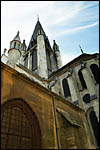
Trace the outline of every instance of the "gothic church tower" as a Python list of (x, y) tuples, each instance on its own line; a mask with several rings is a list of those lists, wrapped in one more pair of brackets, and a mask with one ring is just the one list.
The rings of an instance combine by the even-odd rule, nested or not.
[(51, 48), (50, 43), (47, 36), (46, 35), (43, 29), (39, 20), (38, 20), (35, 27), (34, 31), (31, 37), (31, 39), (29, 43), (29, 44), (25, 58), (25, 62), (24, 65), (29, 69), (33, 71), (39, 75), (40, 77), (45, 78), (47, 79), (51, 74), (53, 72), (59, 69), (62, 65), (60, 53), (58, 45), (54, 42), (53, 48)]

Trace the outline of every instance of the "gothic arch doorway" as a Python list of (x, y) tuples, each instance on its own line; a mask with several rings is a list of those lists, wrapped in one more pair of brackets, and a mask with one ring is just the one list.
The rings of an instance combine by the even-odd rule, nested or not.
[(15, 100), (10, 100), (6, 102), (6, 103), (1, 106), (1, 149), (37, 149), (41, 148), (41, 134), (40, 130), (39, 123), (35, 114), (31, 109), (23, 100), (19, 99), (13, 99)]

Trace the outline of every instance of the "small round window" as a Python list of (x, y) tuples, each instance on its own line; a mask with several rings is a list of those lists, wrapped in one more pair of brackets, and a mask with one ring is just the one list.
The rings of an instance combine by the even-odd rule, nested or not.
[(90, 94), (86, 94), (85, 96), (84, 94), (83, 100), (86, 104), (90, 102)]

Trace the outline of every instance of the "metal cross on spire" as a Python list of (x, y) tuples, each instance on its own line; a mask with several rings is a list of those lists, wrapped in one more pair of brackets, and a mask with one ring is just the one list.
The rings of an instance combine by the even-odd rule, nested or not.
[(82, 53), (83, 54), (84, 53), (80, 45), (79, 46)]

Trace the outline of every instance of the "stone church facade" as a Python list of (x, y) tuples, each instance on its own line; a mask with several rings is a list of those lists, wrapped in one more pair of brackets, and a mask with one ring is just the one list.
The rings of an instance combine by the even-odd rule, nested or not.
[(51, 47), (49, 40), (44, 31), (39, 20), (38, 20), (36, 24), (35, 28), (30, 40), (28, 47), (27, 47), (24, 39), (22, 44), (19, 35), (19, 30), (14, 38), (10, 43), (10, 47), (8, 51), (8, 56), (4, 55), (7, 50), (5, 48), (4, 53), (1, 58), (1, 149), (46, 149), (50, 148), (55, 149), (83, 149), (98, 148), (98, 133), (99, 111), (99, 83), (98, 78), (99, 60), (99, 56), (97, 53), (93, 54), (82, 53), (82, 54), (64, 66), (62, 66), (62, 62), (59, 47), (54, 39), (53, 47)]

